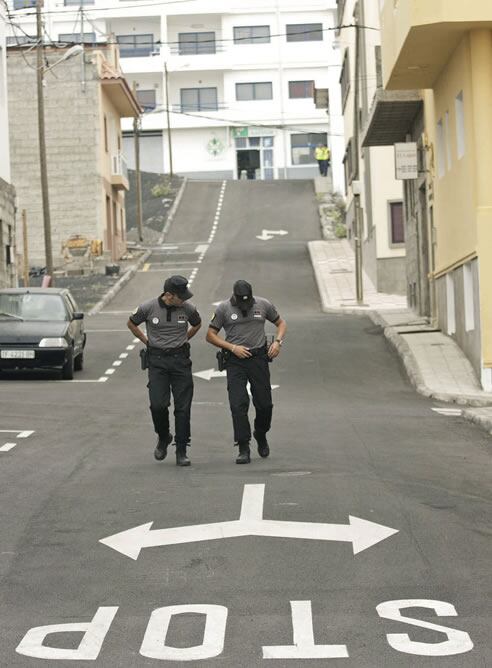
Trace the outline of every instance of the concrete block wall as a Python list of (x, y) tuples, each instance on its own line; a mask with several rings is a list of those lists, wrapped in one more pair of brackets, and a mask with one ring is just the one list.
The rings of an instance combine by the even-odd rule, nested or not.
[[(100, 84), (94, 65), (89, 62), (85, 68), (85, 92), (81, 89), (81, 55), (61, 63), (45, 75), (44, 99), (49, 191), (53, 255), (55, 264), (61, 261), (62, 243), (74, 234), (81, 234), (92, 239), (101, 238), (103, 217), (100, 190), (99, 144), (101, 140), (100, 115)], [(39, 159), (36, 80), (34, 54), (9, 48), (8, 64), (10, 147), (12, 179), (16, 186), (19, 210), (26, 209), (29, 234), (29, 264), (45, 264), (45, 255)], [(60, 52), (47, 51), (48, 62), (52, 64), (60, 58)], [(86, 61), (91, 58), (85, 53)]]
[[(15, 188), (0, 178), (0, 288), (9, 287), (15, 287), (17, 279), (16, 274), (16, 258), (15, 235)], [(9, 255), (10, 263), (7, 260), (7, 246), (11, 246)]]

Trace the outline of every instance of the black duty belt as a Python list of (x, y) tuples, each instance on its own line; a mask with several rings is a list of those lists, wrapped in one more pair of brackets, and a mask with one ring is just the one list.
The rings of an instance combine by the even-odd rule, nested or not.
[(186, 343), (181, 346), (172, 348), (165, 348), (151, 347), (149, 346), (148, 350), (151, 355), (163, 356), (184, 355), (189, 355), (190, 345), (189, 343)]
[(251, 356), (256, 356), (267, 353), (267, 347), (265, 344), (264, 346), (257, 348), (250, 349)]

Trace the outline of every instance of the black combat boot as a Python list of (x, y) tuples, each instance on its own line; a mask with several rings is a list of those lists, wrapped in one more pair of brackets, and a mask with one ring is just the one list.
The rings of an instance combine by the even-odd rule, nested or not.
[(158, 437), (157, 445), (154, 451), (154, 456), (156, 460), (161, 461), (165, 459), (167, 454), (168, 445), (172, 442), (173, 438), (172, 434), (169, 433), (167, 437)]
[(250, 453), (249, 442), (238, 443), (239, 449), (239, 454), (236, 460), (236, 464), (246, 464), (250, 463)]
[(258, 448), (258, 454), (263, 458), (268, 457), (270, 453), (269, 446), (265, 433), (254, 431), (253, 436), (257, 442)]
[(176, 445), (176, 466), (190, 466), (192, 461), (187, 457), (186, 452), (186, 445)]

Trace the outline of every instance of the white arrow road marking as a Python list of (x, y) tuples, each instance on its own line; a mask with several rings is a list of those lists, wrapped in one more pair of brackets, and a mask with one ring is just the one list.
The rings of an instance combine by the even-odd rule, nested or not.
[(152, 530), (153, 521), (100, 540), (100, 542), (132, 559), (137, 560), (143, 548), (238, 537), (251, 536), (278, 537), (300, 539), (351, 542), (354, 555), (399, 532), (394, 529), (349, 515), (349, 525), (263, 520), (264, 484), (244, 485), (241, 513), (239, 520), (164, 529)]
[(226, 371), (218, 371), (212, 368), (198, 372), (193, 373), (194, 376), (201, 378), (205, 380), (209, 381), (213, 378), (218, 377), (226, 377)]
[(261, 235), (256, 235), (256, 239), (257, 238), (261, 240), (269, 240), (273, 238), (275, 236), (284, 236), (288, 234), (288, 231), (282, 230), (269, 230), (263, 229)]
[(461, 416), (462, 414), (462, 409), (456, 408), (432, 408), (432, 411), (445, 416)]

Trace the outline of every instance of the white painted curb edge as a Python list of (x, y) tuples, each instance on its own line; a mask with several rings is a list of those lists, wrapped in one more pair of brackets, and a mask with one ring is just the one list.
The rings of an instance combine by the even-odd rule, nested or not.
[[(150, 256), (152, 251), (148, 249), (137, 261), (135, 264), (130, 266), (123, 275), (104, 296), (88, 313), (89, 316), (95, 315), (110, 302), (133, 277)], [(174, 202), (170, 210), (165, 224), (157, 243), (158, 245), (162, 244), (169, 230), (183, 195), (188, 179), (184, 178)]]

